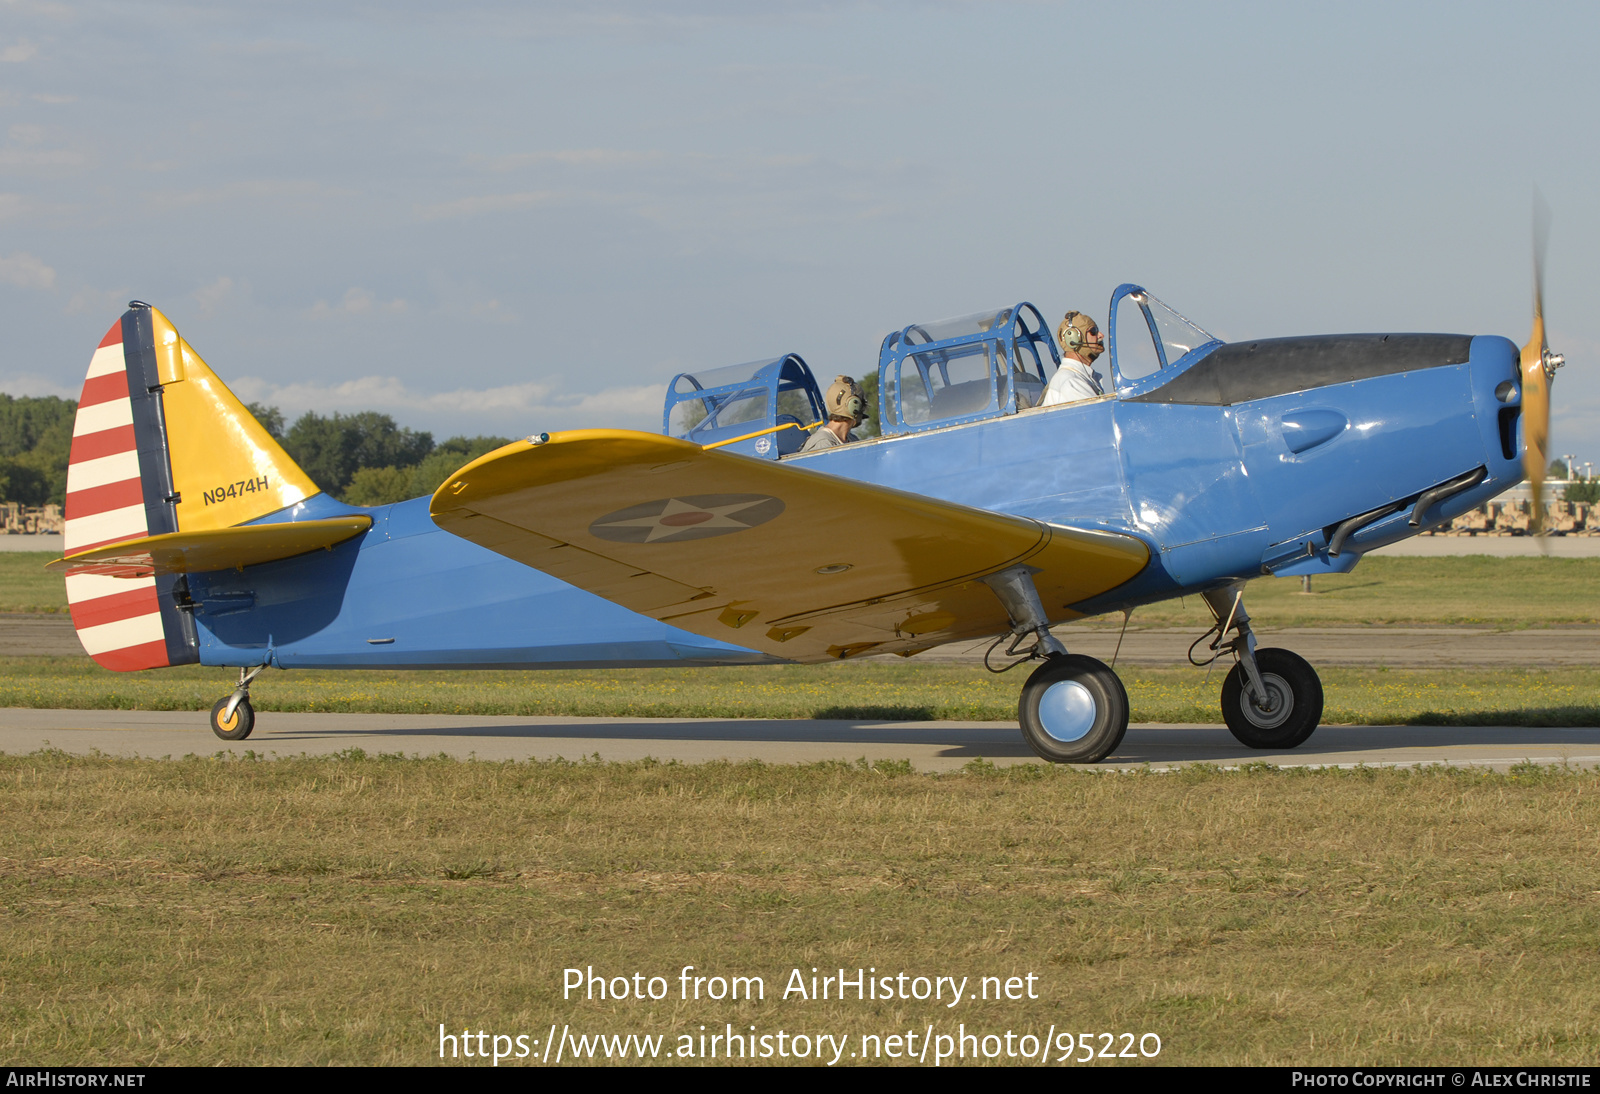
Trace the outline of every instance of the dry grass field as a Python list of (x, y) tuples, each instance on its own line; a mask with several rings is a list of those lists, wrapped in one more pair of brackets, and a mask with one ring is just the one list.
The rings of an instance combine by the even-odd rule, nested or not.
[[(1600, 775), (1578, 772), (1189, 770), (1173, 775), (1122, 775), (1029, 767), (930, 776), (891, 766), (501, 764), (352, 756), (327, 759), (142, 761), (46, 754), (0, 758), (0, 1044), (7, 1064), (436, 1063), (439, 1026), (545, 1039), (552, 1023), (578, 1033), (665, 1035), (664, 1052), (700, 1029), (848, 1035), (843, 1065), (864, 1034), (1059, 1031), (1159, 1034), (1161, 1064), (1591, 1064), (1600, 1050), (1595, 940), (1600, 933)], [(794, 968), (977, 978), (1034, 975), (1037, 1000), (938, 1002), (780, 999)], [(562, 969), (591, 966), (610, 975), (663, 975), (673, 992), (661, 1002), (563, 1000)], [(687, 964), (703, 975), (764, 977), (763, 1002), (678, 1001), (678, 969)]]
[[(994, 1035), (1000, 1064), (1054, 1030), (1049, 1059), (1082, 1055), (1061, 1033), (1158, 1034), (1161, 1055), (1116, 1064), (1591, 1064), (1600, 1048), (1595, 942), (1600, 935), (1600, 773), (1554, 769), (1325, 771), (1191, 767), (1167, 776), (973, 764), (956, 775), (914, 774), (907, 765), (492, 763), (360, 755), (263, 761), (244, 755), (131, 761), (50, 753), (0, 757), (0, 1055), (7, 1064), (438, 1063), (439, 1028), (526, 1037), (536, 1061), (551, 1030), (660, 1037), (659, 1063), (717, 1031), (837, 1037), (843, 1066), (869, 1037)], [(828, 666), (526, 673), (270, 673), (253, 693), (260, 709), (715, 716), (1012, 719), (1018, 680), (969, 665), (871, 662)], [(1266, 625), (1482, 621), (1510, 627), (1600, 620), (1600, 560), (1369, 559), (1347, 579), (1253, 584), (1251, 612)], [(1577, 725), (1600, 723), (1600, 672), (1589, 669), (1444, 671), (1325, 668), (1328, 722)], [(0, 659), (0, 705), (205, 710), (226, 685), (215, 668), (117, 676), (76, 657)], [(792, 970), (922, 976), (1033, 978), (1037, 999), (939, 1001), (781, 998)], [(1125, 668), (1135, 720), (1215, 722), (1218, 673)], [(590, 966), (609, 976), (661, 976), (671, 991), (660, 1001), (562, 999), (562, 970)], [(0, 554), (0, 610), (60, 610), (60, 583)], [(764, 978), (763, 1001), (679, 1000), (678, 970)], [(1206, 625), (1194, 600), (1140, 612), (1135, 624)]]

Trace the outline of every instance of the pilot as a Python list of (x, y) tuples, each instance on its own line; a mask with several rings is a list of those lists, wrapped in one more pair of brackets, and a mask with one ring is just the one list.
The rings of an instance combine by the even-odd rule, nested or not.
[(1104, 395), (1099, 375), (1092, 370), (1093, 361), (1104, 351), (1103, 335), (1092, 318), (1078, 311), (1068, 311), (1057, 330), (1063, 362), (1050, 381), (1040, 405), (1049, 406), (1074, 402)]
[(852, 378), (839, 374), (827, 390), (824, 401), (828, 416), (826, 423), (814, 430), (800, 452), (815, 451), (842, 445), (859, 440), (849, 431), (865, 419), (865, 402), (861, 386)]

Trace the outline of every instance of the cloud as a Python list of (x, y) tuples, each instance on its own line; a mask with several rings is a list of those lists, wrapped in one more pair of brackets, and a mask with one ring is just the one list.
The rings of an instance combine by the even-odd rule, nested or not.
[(232, 294), (235, 284), (231, 277), (221, 276), (215, 281), (196, 290), (191, 294), (199, 305), (202, 316), (211, 316), (223, 305)]
[(473, 318), (483, 321), (504, 323), (517, 321), (517, 316), (504, 307), (498, 298), (472, 303), (468, 311)]
[(592, 393), (565, 392), (548, 383), (531, 382), (481, 389), (462, 388), (441, 392), (417, 391), (396, 377), (368, 376), (336, 384), (297, 383), (281, 384), (255, 377), (241, 377), (230, 385), (241, 400), (278, 406), (290, 420), (311, 409), (321, 413), (375, 410), (438, 433), (498, 433), (522, 435), (555, 429), (607, 426), (651, 430), (659, 429), (665, 384), (612, 388)]
[(407, 311), (409, 307), (407, 301), (398, 298), (387, 302), (379, 301), (372, 291), (358, 287), (348, 289), (338, 304), (330, 305), (321, 299), (311, 308), (310, 313), (314, 318), (326, 318), (383, 314), (397, 314)]
[(77, 96), (71, 95), (46, 93), (40, 92), (31, 94), (29, 97), (35, 101), (49, 105), (69, 104), (77, 101)]
[(19, 16), (31, 16), (63, 22), (72, 22), (75, 14), (70, 4), (36, 0), (0, 0), (0, 7), (4, 7)]
[(8, 127), (7, 133), (10, 143), (0, 150), (0, 169), (19, 170), (76, 167), (87, 164), (90, 158), (84, 153), (75, 149), (44, 147), (48, 133), (45, 127), (35, 124), (17, 123)]
[(666, 156), (665, 152), (595, 148), (515, 153), (502, 156), (484, 158), (474, 161), (490, 171), (508, 171), (548, 163), (556, 163), (571, 167), (610, 168), (626, 167), (661, 162)]
[(19, 39), (13, 44), (0, 46), (0, 63), (22, 63), (30, 60), (38, 54), (38, 47), (26, 39)]
[(10, 373), (0, 375), (0, 392), (16, 397), (37, 397), (55, 396), (60, 398), (76, 400), (80, 394), (80, 390), (62, 386), (45, 377), (30, 373)]
[[(150, 199), (154, 206), (165, 209), (234, 202), (256, 203), (325, 201), (359, 196), (358, 191), (328, 186), (308, 180), (278, 179), (256, 179), (230, 183), (221, 186), (185, 191), (170, 191), (153, 193)], [(153, 162), (150, 169), (163, 170), (172, 165), (162, 162)]]
[(100, 314), (120, 315), (130, 297), (130, 290), (126, 288), (119, 288), (107, 290), (84, 286), (76, 290), (69, 299), (64, 309), (65, 314), (93, 313)]
[[(935, 210), (948, 200), (955, 180), (951, 173), (897, 157), (862, 160), (838, 159), (811, 153), (720, 153), (590, 148), (534, 151), (466, 160), (468, 170), (527, 176), (530, 190), (469, 196), (412, 208), (418, 220), (429, 221), (507, 212), (558, 203), (564, 206), (600, 206), (619, 216), (634, 216), (668, 232), (694, 237), (696, 246), (732, 238), (747, 242), (753, 232), (783, 231), (810, 225), (847, 226), (866, 222), (914, 217)], [(531, 189), (548, 180), (560, 188)]]
[(31, 254), (18, 251), (7, 257), (0, 258), (0, 281), (22, 288), (52, 289), (55, 285), (56, 271)]
[(533, 191), (529, 192), (476, 196), (438, 204), (415, 207), (415, 215), (422, 220), (435, 220), (477, 215), (485, 213), (520, 210), (550, 203), (563, 196), (555, 192), (547, 191)]
[(80, 167), (88, 164), (88, 158), (81, 152), (65, 149), (40, 150), (8, 148), (0, 150), (0, 168), (11, 170), (24, 170)]

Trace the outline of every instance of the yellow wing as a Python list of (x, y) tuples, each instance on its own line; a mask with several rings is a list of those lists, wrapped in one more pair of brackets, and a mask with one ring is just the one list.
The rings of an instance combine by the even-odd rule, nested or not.
[(1036, 569), (1035, 582), (1052, 621), (1077, 617), (1065, 606), (1114, 588), (1144, 569), (1147, 547), (1134, 536), (1049, 525), (733, 454), (658, 435), (610, 430), (552, 433), (546, 442), (519, 441), (479, 458), (454, 475), (432, 498), (431, 515), (446, 530), (650, 617), (693, 632), (796, 661), (819, 661), (873, 652), (910, 653), (946, 642), (1001, 633), (1010, 627), (1006, 611), (981, 578), (1022, 562)]

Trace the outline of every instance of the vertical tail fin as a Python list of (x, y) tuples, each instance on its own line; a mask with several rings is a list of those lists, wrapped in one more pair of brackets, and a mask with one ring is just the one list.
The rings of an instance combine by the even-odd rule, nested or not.
[[(64, 534), (66, 558), (93, 548), (180, 531), (203, 531), (247, 523), (294, 504), (319, 491), (157, 310), (136, 301), (104, 338), (92, 357), (76, 416), (69, 461)], [(87, 567), (68, 570), (66, 585), (73, 621), (85, 650), (103, 667), (123, 671), (195, 662), (199, 651), (182, 575)]]

